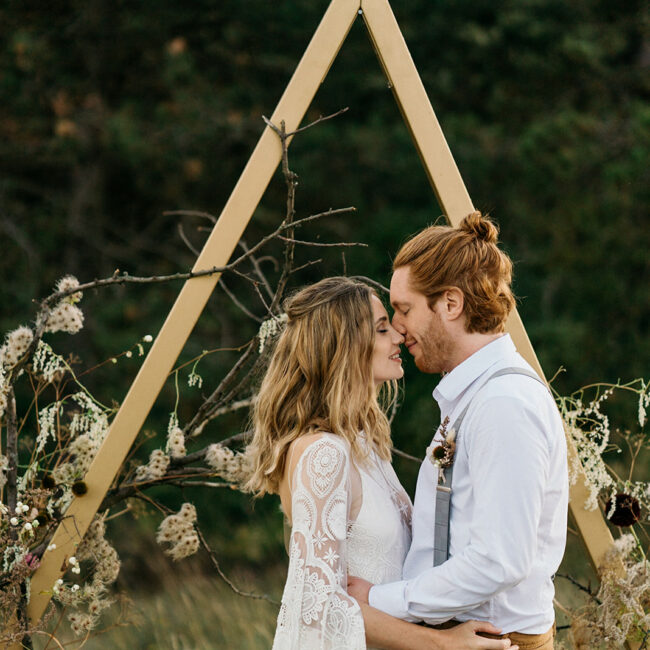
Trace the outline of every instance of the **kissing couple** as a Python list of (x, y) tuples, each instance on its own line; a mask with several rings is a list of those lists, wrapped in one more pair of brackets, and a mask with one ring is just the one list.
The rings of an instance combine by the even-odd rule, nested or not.
[[(345, 277), (328, 278), (297, 292), (284, 303), (288, 322), (276, 343), (254, 407), (253, 472), (247, 487), (258, 494), (277, 493), (291, 528), (288, 573), (274, 639), (274, 650), (359, 650), (369, 647), (397, 650), (503, 649), (552, 650), (554, 637), (553, 578), (565, 548), (568, 495), (566, 444), (561, 419), (546, 384), (518, 353), (504, 326), (515, 301), (511, 290), (512, 262), (497, 244), (497, 226), (476, 211), (465, 218), (459, 227), (431, 226), (407, 241), (395, 257), (390, 290), (392, 320), (372, 287)], [(390, 425), (378, 398), (381, 388), (392, 389), (403, 374), (399, 351), (403, 343), (421, 372), (443, 374), (433, 393), (443, 419), (421, 464), (413, 506), (392, 467)]]

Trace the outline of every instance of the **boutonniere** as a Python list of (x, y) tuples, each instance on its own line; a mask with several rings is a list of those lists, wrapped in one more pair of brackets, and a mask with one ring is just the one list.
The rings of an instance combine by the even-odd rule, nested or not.
[(453, 463), (456, 446), (455, 442), (456, 432), (453, 428), (447, 433), (447, 427), (449, 424), (449, 419), (447, 416), (442, 423), (440, 429), (440, 433), (443, 438), (442, 442), (435, 440), (427, 449), (427, 456), (433, 465), (441, 469), (445, 469), (451, 467)]

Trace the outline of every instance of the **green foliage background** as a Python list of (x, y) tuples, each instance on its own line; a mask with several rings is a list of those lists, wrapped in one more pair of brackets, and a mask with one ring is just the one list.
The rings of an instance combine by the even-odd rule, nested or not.
[[(197, 0), (189, 5), (163, 0), (152, 3), (94, 0), (51, 3), (5, 0), (0, 7), (0, 325), (3, 332), (33, 317), (32, 299), (46, 295), (57, 278), (71, 272), (83, 281), (110, 275), (116, 268), (141, 276), (187, 270), (195, 259), (177, 234), (178, 217), (163, 214), (166, 210), (195, 209), (218, 215), (263, 129), (261, 114), (270, 115), (327, 5), (323, 0)], [(547, 375), (566, 367), (555, 383), (561, 393), (589, 382), (634, 378), (647, 372), (650, 348), (648, 196), (650, 192), (650, 20), (645, 3), (598, 0), (395, 0), (392, 5), (475, 205), (499, 221), (503, 246), (514, 259), (520, 312)], [(358, 213), (305, 229), (305, 238), (362, 240), (371, 246), (346, 252), (346, 269), (388, 283), (391, 257), (406, 237), (440, 217), (439, 209), (361, 22), (357, 22), (309, 111), (308, 120), (349, 105), (351, 111), (300, 136), (291, 147), (291, 162), (301, 179), (297, 205), (300, 217), (329, 207), (356, 206)], [(87, 326), (79, 336), (53, 336), (57, 348), (73, 351), (89, 365), (113, 355), (158, 330), (180, 286), (158, 285), (107, 290), (84, 298)], [(262, 567), (281, 555), (281, 534), (275, 501), (266, 499), (252, 509), (245, 496), (219, 493), (200, 497), (200, 515), (222, 556)], [(408, 367), (406, 400), (395, 424), (396, 445), (420, 455), (437, 421), (430, 394), (436, 378), (419, 376)], [(204, 349), (240, 346), (256, 331), (220, 293), (212, 299), (182, 357), (186, 359)], [(88, 383), (102, 400), (122, 399), (139, 366), (135, 358), (94, 374)], [(280, 222), (284, 207), (284, 188), (279, 174), (273, 181), (245, 236), (250, 242)], [(160, 398), (145, 428), (161, 433), (145, 445), (160, 443), (175, 396), (171, 384)], [(339, 250), (294, 279), (298, 285), (344, 270)], [(206, 394), (234, 359), (222, 352), (200, 366)], [(207, 433), (216, 440), (241, 429), (242, 418), (234, 418)], [(198, 392), (182, 389), (181, 422), (198, 403)], [(415, 468), (397, 463), (408, 489), (414, 488)], [(205, 235), (190, 221), (185, 226), (198, 247)], [(139, 553), (132, 540), (123, 544), (127, 559)], [(143, 520), (123, 526), (151, 528)]]

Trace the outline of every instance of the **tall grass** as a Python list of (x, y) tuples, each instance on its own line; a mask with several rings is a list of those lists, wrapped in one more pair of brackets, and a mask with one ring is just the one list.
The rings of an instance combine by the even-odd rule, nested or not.
[[(216, 576), (191, 575), (165, 570), (160, 588), (152, 592), (148, 590), (136, 591), (128, 594), (128, 602), (114, 606), (102, 621), (101, 627), (107, 630), (85, 640), (76, 640), (63, 621), (57, 630), (57, 639), (67, 648), (84, 648), (88, 650), (216, 650), (224, 649), (241, 650), (260, 650), (271, 648), (275, 628), (278, 606), (265, 600), (253, 599), (236, 594)], [(247, 591), (271, 594), (279, 602), (284, 578), (280, 571), (275, 570), (254, 579), (238, 576), (238, 586)], [(35, 642), (35, 650), (55, 650), (58, 646), (38, 638)], [(58, 621), (53, 620), (50, 626), (51, 631)]]

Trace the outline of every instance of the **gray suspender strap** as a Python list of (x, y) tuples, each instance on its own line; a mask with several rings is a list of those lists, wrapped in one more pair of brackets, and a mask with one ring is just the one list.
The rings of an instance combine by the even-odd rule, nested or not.
[[(434, 529), (433, 562), (433, 566), (438, 566), (447, 560), (449, 556), (449, 525), (451, 501), (451, 489), (453, 473), (453, 463), (450, 468), (440, 470), (444, 478), (444, 485), (437, 485), (436, 492), (436, 503)], [(455, 421), (452, 428), (456, 433), (456, 450), (458, 450), (458, 443), (461, 425), (474, 398), (489, 381), (500, 376), (514, 374), (524, 375), (539, 382), (548, 388), (545, 382), (534, 372), (525, 368), (513, 367), (508, 367), (497, 371), (488, 378), (473, 396)]]

